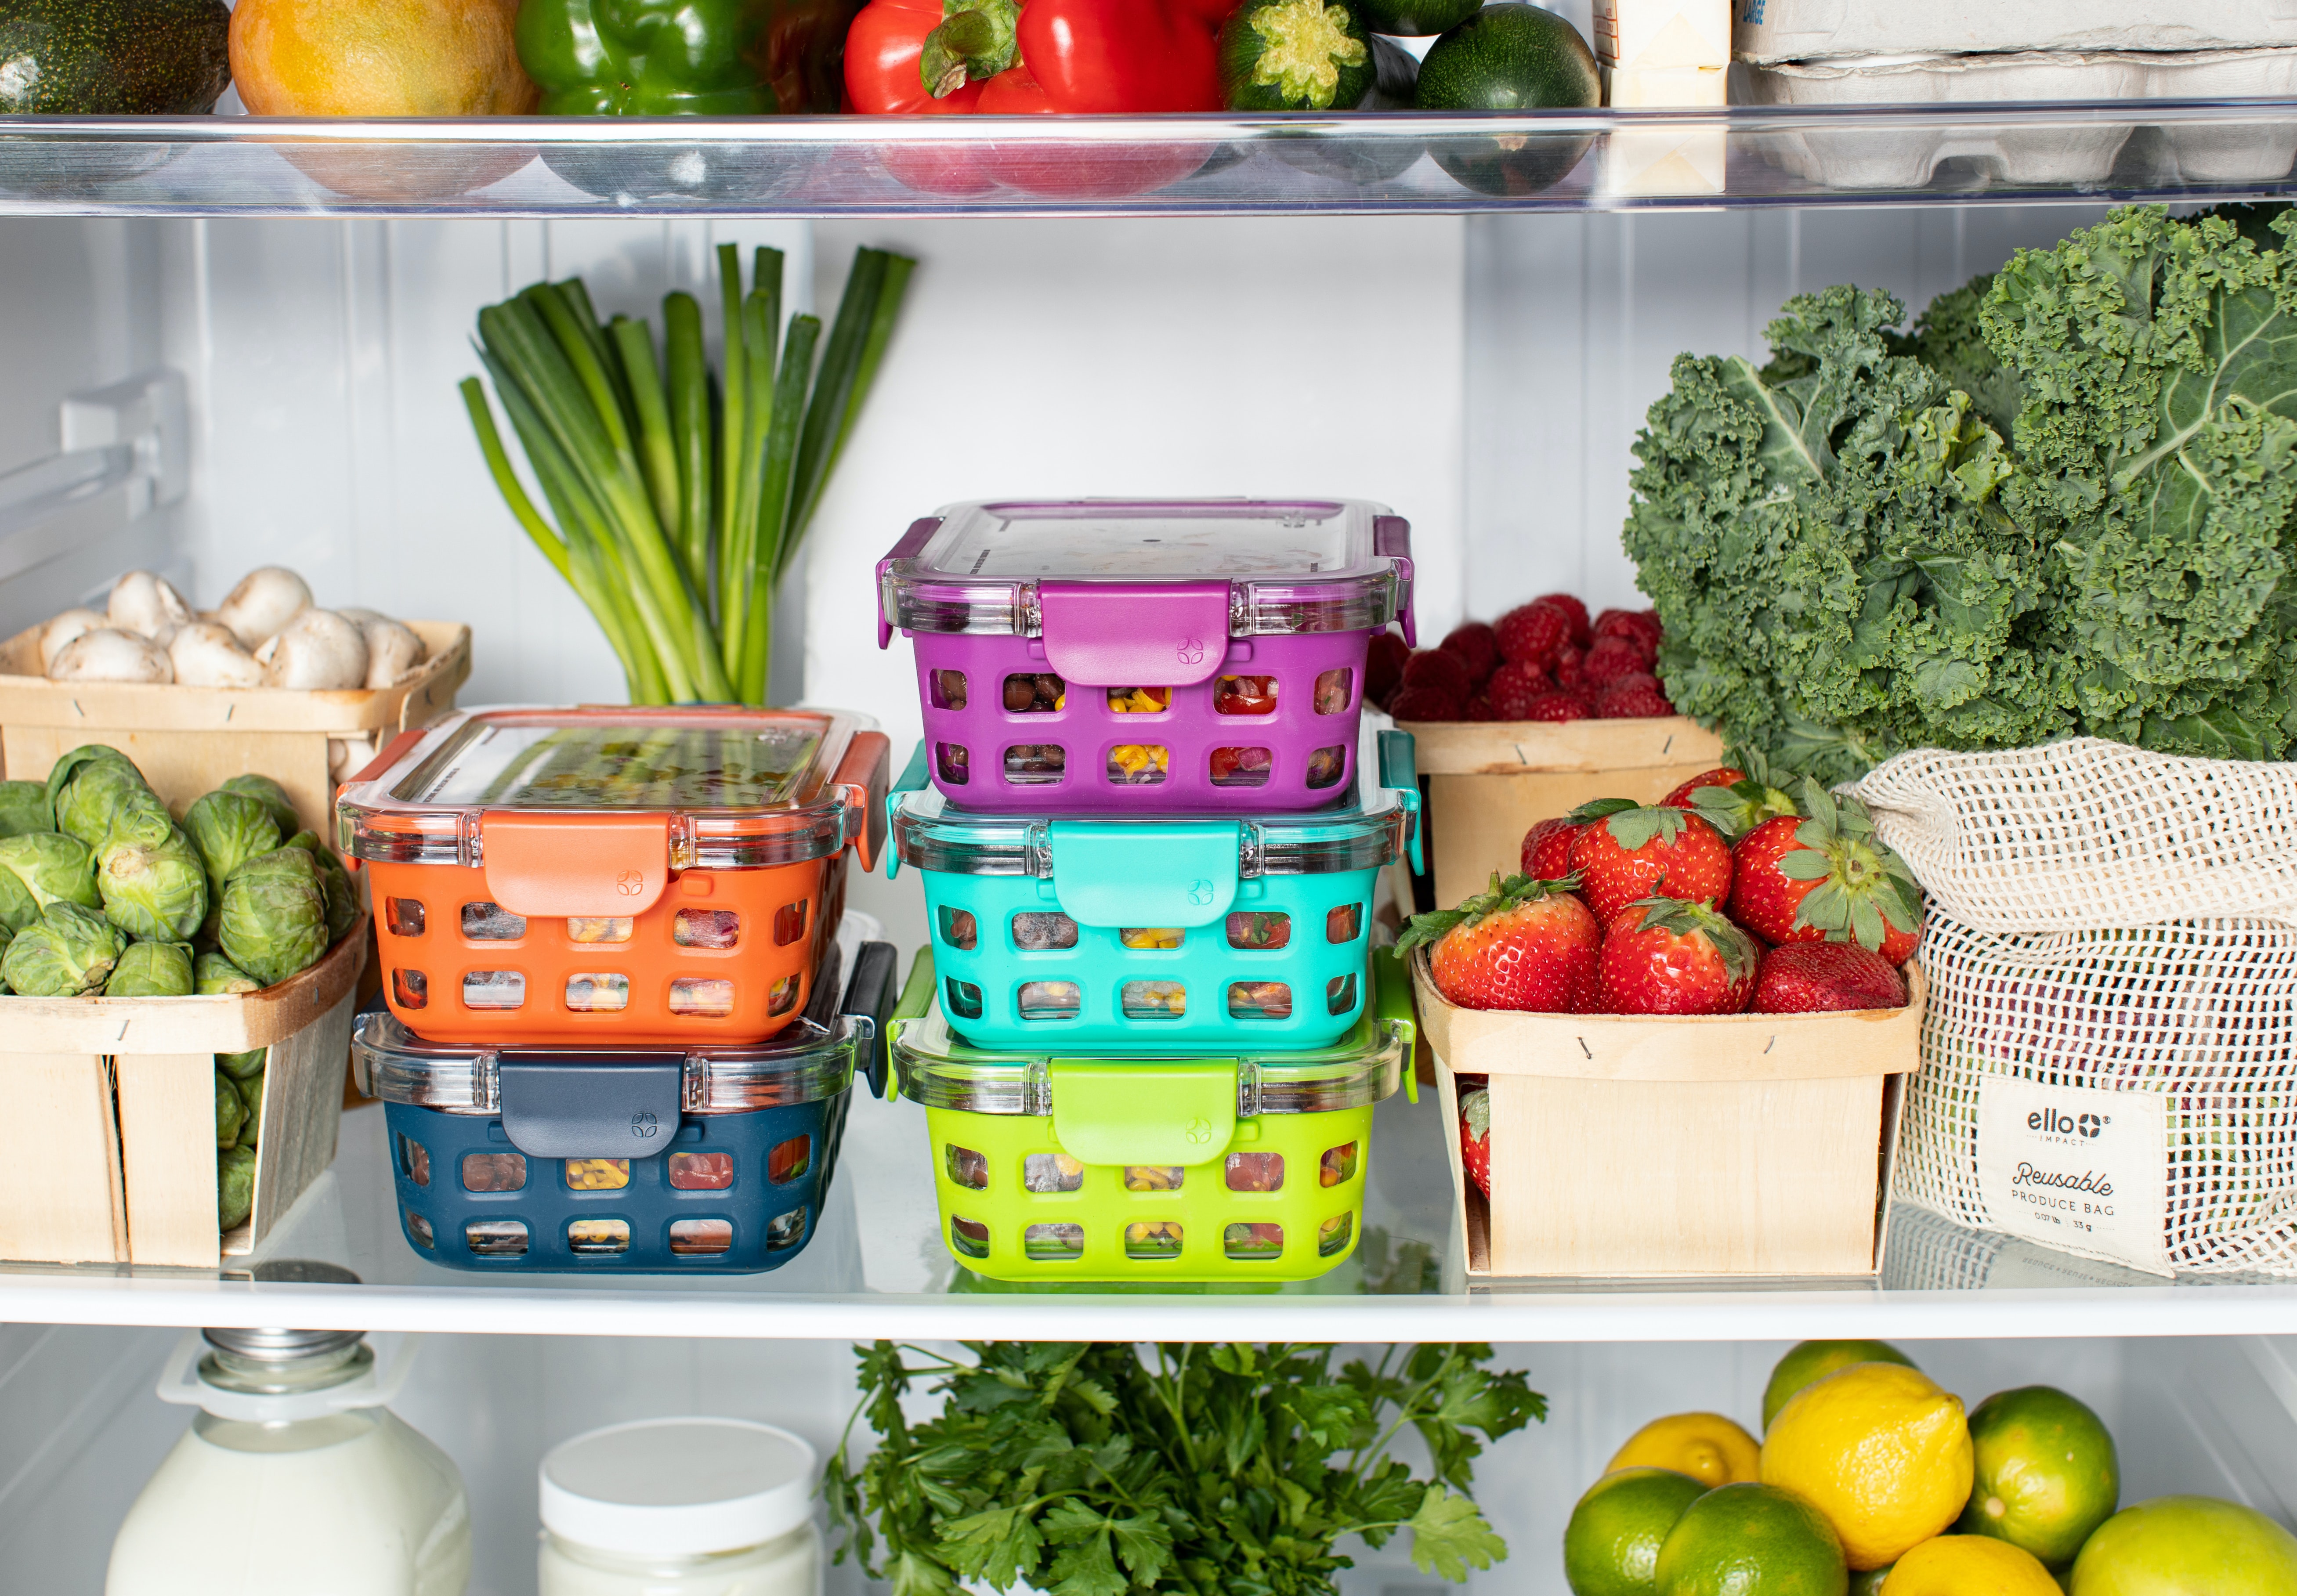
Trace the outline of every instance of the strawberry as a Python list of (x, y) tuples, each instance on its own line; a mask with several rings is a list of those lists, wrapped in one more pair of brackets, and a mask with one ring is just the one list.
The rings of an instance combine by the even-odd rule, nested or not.
[(1523, 712), (1540, 696), (1554, 690), (1552, 684), (1536, 667), (1527, 663), (1504, 663), (1494, 670), (1486, 687), (1500, 720), (1519, 720), (1530, 718)]
[(1786, 1014), (1901, 1008), (1908, 1001), (1906, 985), (1899, 970), (1881, 955), (1852, 942), (1794, 942), (1772, 949), (1762, 956), (1750, 1007), (1757, 1013)]
[(1374, 703), (1384, 703), (1400, 682), (1403, 667), (1412, 651), (1401, 637), (1392, 631), (1383, 631), (1370, 640), (1365, 670), (1365, 699)]
[(1573, 623), (1569, 614), (1557, 606), (1534, 602), (1508, 612), (1496, 622), (1495, 632), (1500, 653), (1508, 662), (1527, 663), (1545, 670), (1561, 648), (1569, 643)]
[(1559, 689), (1541, 694), (1524, 705), (1519, 719), (1528, 721), (1562, 722), (1589, 718), (1588, 706), (1577, 695)]
[(1694, 806), (1694, 795), (1699, 788), (1709, 786), (1727, 789), (1737, 783), (1748, 779), (1747, 772), (1726, 765), (1707, 770), (1678, 785), (1659, 801), (1661, 806), (1691, 809)]
[(1398, 722), (1458, 721), (1464, 718), (1464, 703), (1462, 699), (1433, 688), (1408, 686), (1399, 687), (1387, 703), (1388, 713)]
[(1871, 816), (1857, 799), (1835, 796), (1814, 779), (1805, 778), (1802, 801), (1809, 818), (1781, 817), (1764, 821), (1740, 838), (1733, 849), (1734, 876), (1729, 906), (1733, 917), (1770, 942), (1853, 942), (1879, 952), (1893, 965), (1903, 964), (1915, 947), (1921, 916), (1921, 892), (1903, 860), (1876, 837)]
[(1583, 680), (1597, 687), (1607, 687), (1622, 677), (1648, 672), (1654, 657), (1646, 655), (1636, 640), (1616, 636), (1597, 638), (1589, 647), (1580, 668)]
[(1463, 1091), (1459, 1098), (1462, 1163), (1469, 1178), (1487, 1199), (1490, 1194), (1489, 1093), (1487, 1088), (1481, 1086)]
[(1658, 894), (1711, 904), (1723, 899), (1731, 890), (1733, 868), (1728, 844), (1710, 823), (1687, 810), (1666, 806), (1638, 806), (1625, 799), (1606, 799), (1582, 805), (1567, 819), (1585, 827), (1573, 844), (1569, 863), (1584, 882), (1582, 891), (1590, 907), (1606, 926), (1632, 902)]
[(1595, 713), (1600, 718), (1617, 719), (1664, 717), (1675, 712), (1656, 678), (1646, 673), (1637, 672), (1622, 676), (1603, 688), (1596, 702)]
[(1401, 951), (1428, 943), (1429, 974), (1439, 993), (1461, 1008), (1560, 1013), (1582, 1012), (1593, 998), (1602, 931), (1585, 904), (1572, 893), (1569, 877), (1557, 883), (1513, 875), (1503, 882), (1494, 871), (1488, 893), (1468, 899), (1455, 909), (1413, 916), (1396, 945)]
[(1480, 685), (1487, 679), (1500, 662), (1495, 629), (1486, 623), (1471, 621), (1453, 629), (1439, 646), (1442, 650), (1453, 654), (1466, 665), (1472, 681)]
[(1538, 821), (1527, 831), (1521, 844), (1520, 864), (1523, 874), (1538, 880), (1560, 880), (1570, 875), (1569, 853), (1584, 826), (1564, 818), (1552, 818)]
[(1716, 826), (1727, 837), (1736, 839), (1771, 819), (1799, 815), (1792, 797), (1773, 784), (1768, 761), (1760, 750), (1733, 749), (1725, 756), (1738, 761), (1746, 768), (1725, 767), (1696, 777), (1675, 789), (1666, 802), (1682, 801)]
[(1563, 593), (1539, 596), (1530, 602), (1552, 605), (1563, 611), (1570, 622), (1570, 641), (1584, 649), (1592, 639), (1589, 613), (1584, 602), (1575, 596)]
[(1428, 688), (1463, 702), (1473, 694), (1475, 684), (1466, 665), (1456, 654), (1439, 649), (1424, 649), (1415, 652), (1404, 664), (1400, 680), (1404, 688)]
[(1692, 1015), (1730, 1014), (1743, 1011), (1755, 987), (1758, 961), (1758, 945), (1745, 931), (1707, 905), (1663, 897), (1639, 899), (1610, 926), (1600, 959), (1599, 994), (1604, 1011), (1624, 1014)]

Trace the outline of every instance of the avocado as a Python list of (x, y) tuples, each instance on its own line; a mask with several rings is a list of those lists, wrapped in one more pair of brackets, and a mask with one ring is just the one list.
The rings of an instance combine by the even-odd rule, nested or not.
[(228, 57), (229, 11), (222, 0), (0, 0), (0, 114), (115, 115), (207, 114), (230, 82)]
[[(1486, 5), (1437, 39), (1421, 62), (1414, 103), (1420, 111), (1521, 111), (1598, 108), (1601, 103), (1601, 85), (1596, 58), (1577, 29), (1556, 13), (1519, 0)], [(1553, 132), (1504, 136), (1440, 136), (1431, 137), (1430, 152), (1455, 180), (1480, 193), (1508, 197), (1526, 196), (1549, 188), (1575, 168), (1593, 143), (1592, 131), (1560, 128)]]

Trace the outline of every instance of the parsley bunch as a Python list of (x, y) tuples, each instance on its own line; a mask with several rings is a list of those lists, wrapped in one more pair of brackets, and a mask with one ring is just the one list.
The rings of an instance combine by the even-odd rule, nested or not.
[[(1456, 1581), (1505, 1557), (1507, 1548), (1465, 1492), (1482, 1445), (1545, 1417), (1545, 1401), (1518, 1371), (1490, 1372), (1488, 1345), (1389, 1346), (1375, 1364), (1351, 1360), (1334, 1377), (1332, 1346), (1290, 1344), (1155, 1344), (1147, 1356), (1132, 1343), (967, 1342), (971, 1365), (882, 1340), (857, 1352), (864, 1415), (880, 1444), (857, 1468), (848, 1459), (853, 1421), (824, 1474), (830, 1518), (867, 1574), (890, 1581), (895, 1596), (954, 1592), (959, 1580), (983, 1579), (1001, 1591), (1022, 1580), (1050, 1596), (1124, 1596), (1132, 1592), (1190, 1592), (1201, 1596), (1293, 1596), (1337, 1592), (1336, 1571), (1353, 1563), (1332, 1550), (1339, 1537), (1358, 1534), (1374, 1548), (1408, 1529), (1415, 1567)], [(1434, 1463), (1424, 1481), (1386, 1449), (1407, 1424), (1423, 1437)], [(945, 1399), (937, 1417), (912, 1426), (901, 1400), (919, 1377)]]

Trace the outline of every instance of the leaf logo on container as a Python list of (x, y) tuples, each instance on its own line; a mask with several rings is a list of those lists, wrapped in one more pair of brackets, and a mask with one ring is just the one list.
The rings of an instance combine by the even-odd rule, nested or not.
[(1215, 890), (1214, 883), (1208, 878), (1199, 878), (1193, 880), (1188, 890), (1189, 898), (1193, 904), (1199, 906), (1209, 905), (1214, 901)]
[(1185, 1128), (1183, 1134), (1186, 1140), (1192, 1146), (1200, 1146), (1211, 1141), (1213, 1128), (1209, 1121), (1200, 1116), (1192, 1119)]
[(651, 1139), (658, 1134), (659, 1126), (657, 1117), (652, 1111), (640, 1110), (633, 1114), (630, 1123), (630, 1131), (633, 1137), (641, 1139)]
[(622, 896), (634, 897), (643, 895), (645, 889), (645, 872), (635, 870), (626, 870), (618, 876), (615, 885), (618, 891)]

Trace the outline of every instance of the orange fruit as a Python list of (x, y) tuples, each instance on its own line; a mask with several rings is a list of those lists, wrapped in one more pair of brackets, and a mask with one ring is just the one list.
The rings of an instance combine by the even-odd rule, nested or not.
[(539, 94), (519, 62), (513, 39), (517, 0), (239, 0), (230, 21), (229, 49), (232, 77), (248, 110), (257, 116), (450, 117), (526, 114), (534, 111)]

